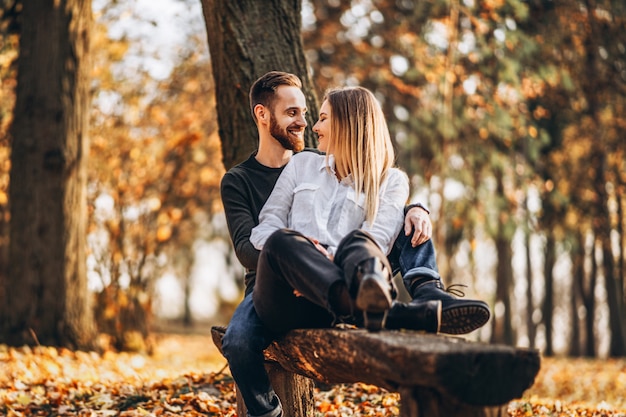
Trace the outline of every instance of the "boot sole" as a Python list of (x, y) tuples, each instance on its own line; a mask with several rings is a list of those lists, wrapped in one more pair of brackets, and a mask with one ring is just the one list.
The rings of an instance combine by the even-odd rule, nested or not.
[(467, 334), (485, 325), (488, 321), (490, 317), (490, 313), (487, 307), (480, 305), (463, 305), (456, 307), (452, 306), (442, 311), (440, 326), (439, 332), (449, 334)]
[(365, 275), (360, 283), (356, 299), (356, 304), (357, 308), (363, 311), (364, 320), (364, 324), (367, 329), (373, 331), (378, 331), (384, 328), (387, 314), (392, 302), (390, 292), (381, 286), (379, 278), (371, 275)]

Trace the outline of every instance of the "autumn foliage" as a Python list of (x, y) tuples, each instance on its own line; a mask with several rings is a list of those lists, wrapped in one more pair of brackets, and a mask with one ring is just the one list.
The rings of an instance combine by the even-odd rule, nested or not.
[[(0, 344), (0, 414), (13, 417), (61, 415), (66, 416), (215, 416), (234, 417), (236, 413), (236, 401), (233, 382), (225, 366), (225, 361), (212, 344), (209, 336), (160, 334), (156, 336), (154, 355), (150, 356), (133, 353), (107, 353), (99, 354), (44, 347), (9, 348)], [(626, 389), (626, 362), (622, 360), (570, 360), (545, 358), (535, 384), (521, 398), (510, 403), (508, 409), (510, 417), (626, 417), (626, 400), (622, 394)], [(398, 416), (400, 408), (399, 395), (367, 384), (347, 384), (317, 388), (314, 394), (316, 417), (378, 416)]]
[(113, 74), (113, 64), (124, 58), (127, 44), (123, 41), (112, 41), (106, 35), (106, 27), (98, 25), (96, 32), (94, 48), (98, 65), (94, 67), (95, 98), (102, 105), (93, 107), (89, 197), (91, 213), (90, 232), (93, 264), (92, 277), (102, 284), (96, 294), (96, 315), (100, 330), (109, 336), (108, 343), (117, 349), (149, 350), (148, 340), (154, 282), (165, 271), (170, 270), (187, 280), (194, 261), (193, 247), (198, 240), (211, 238), (212, 215), (220, 210), (219, 184), (224, 171), (221, 161), (221, 145), (217, 134), (214, 89), (207, 58), (201, 51), (190, 52), (173, 71), (170, 78), (159, 82), (142, 72), (132, 74), (133, 79), (124, 80)]

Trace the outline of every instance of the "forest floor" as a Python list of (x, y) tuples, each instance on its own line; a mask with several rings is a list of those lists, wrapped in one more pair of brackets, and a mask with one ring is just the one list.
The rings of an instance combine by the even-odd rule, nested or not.
[[(0, 345), (0, 415), (9, 417), (26, 416), (213, 416), (236, 417), (236, 402), (232, 381), (225, 361), (214, 346), (208, 334), (190, 334), (156, 333), (153, 352), (151, 356), (128, 353), (86, 353), (46, 347), (14, 348)], [(626, 417), (626, 359), (597, 360), (557, 358), (542, 358), (542, 366), (534, 385), (519, 399), (511, 402), (507, 408), (511, 417)], [(365, 384), (346, 384), (315, 392), (316, 417), (373, 416), (399, 416), (399, 395)]]

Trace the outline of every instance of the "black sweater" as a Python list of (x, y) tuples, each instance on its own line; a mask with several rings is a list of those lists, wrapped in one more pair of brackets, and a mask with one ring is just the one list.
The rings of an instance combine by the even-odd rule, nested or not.
[(249, 241), (251, 231), (259, 222), (258, 218), (260, 211), (272, 192), (274, 186), (284, 167), (278, 168), (269, 168), (259, 163), (255, 158), (256, 151), (245, 161), (231, 168), (223, 177), (221, 183), (221, 196), (225, 212), (228, 228), (237, 258), (246, 269), (245, 282), (247, 294), (253, 289), (259, 252)]

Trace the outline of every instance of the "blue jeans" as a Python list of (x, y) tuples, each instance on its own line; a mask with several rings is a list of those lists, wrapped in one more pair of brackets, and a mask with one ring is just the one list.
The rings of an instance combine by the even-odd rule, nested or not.
[(400, 271), (404, 285), (411, 296), (411, 284), (417, 277), (429, 277), (440, 281), (440, 276), (437, 268), (435, 251), (433, 243), (431, 239), (416, 247), (412, 246), (410, 241), (411, 235), (405, 236), (403, 231), (401, 231), (395, 242), (389, 257), (389, 259), (394, 275)]
[(276, 337), (263, 324), (257, 314), (252, 301), (252, 293), (249, 293), (235, 310), (222, 341), (222, 351), (228, 362), (231, 372), (248, 410), (248, 416), (269, 417), (276, 417), (280, 415), (281, 409), (278, 398), (271, 386), (265, 367), (265, 362), (263, 352)]

